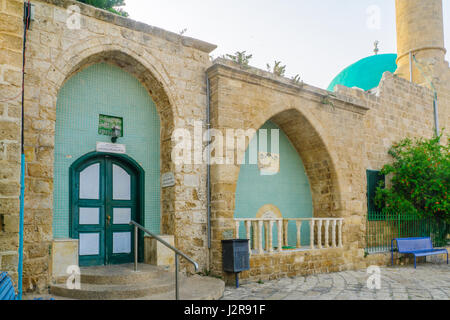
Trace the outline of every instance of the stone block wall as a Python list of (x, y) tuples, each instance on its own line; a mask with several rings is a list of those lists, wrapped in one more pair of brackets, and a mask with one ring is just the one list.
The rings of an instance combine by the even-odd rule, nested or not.
[[(364, 129), (362, 120), (368, 109), (366, 100), (336, 93), (334, 97), (326, 91), (306, 85), (293, 84), (289, 79), (276, 77), (266, 72), (252, 68), (242, 68), (227, 61), (219, 59), (208, 71), (212, 86), (211, 110), (214, 128), (224, 131), (228, 129), (259, 129), (266, 121), (270, 120), (277, 124), (286, 134), (302, 158), (311, 187), (315, 217), (346, 217), (343, 235), (347, 250), (363, 247), (363, 207), (365, 192), (358, 187), (364, 183), (365, 176), (362, 172), (363, 136)], [(211, 252), (211, 266), (213, 271), (221, 274), (221, 240), (226, 239), (234, 228), (234, 213), (236, 184), (239, 173), (239, 165), (212, 165), (212, 222), (213, 244)]]
[[(94, 63), (106, 62), (116, 65), (135, 76), (147, 89), (157, 107), (161, 122), (161, 172), (175, 172), (176, 186), (161, 190), (161, 233), (175, 235), (175, 245), (197, 261), (206, 270), (208, 261), (206, 225), (206, 166), (202, 164), (177, 166), (170, 160), (173, 146), (172, 133), (176, 128), (186, 128), (193, 133), (194, 121), (205, 121), (206, 87), (205, 71), (211, 64), (208, 54), (216, 47), (211, 44), (150, 26), (71, 0), (32, 0), (35, 7), (35, 18), (28, 33), (25, 87), (25, 150), (27, 165), (26, 171), (24, 273), (24, 290), (45, 291), (51, 279), (50, 271), (53, 209), (53, 160), (57, 94), (65, 80), (78, 71)], [(10, 270), (14, 272), (17, 268), (17, 256), (19, 216), (20, 131), (20, 98), (0, 105), (0, 159), (2, 166), (0, 181), (0, 214), (4, 216), (4, 224), (0, 236), (0, 252), (2, 256), (2, 270)], [(20, 93), (21, 71), (23, 1), (1, 0), (0, 39), (2, 43), (0, 54), (0, 79), (1, 99)], [(80, 10), (80, 29), (73, 30), (68, 22), (73, 12), (66, 10), (70, 5), (77, 5)]]
[[(212, 127), (225, 133), (226, 129), (259, 129), (268, 119), (277, 124), (287, 135), (301, 157), (310, 182), (315, 217), (344, 217), (344, 248), (307, 252), (288, 253), (251, 257), (252, 271), (243, 274), (244, 279), (261, 280), (290, 275), (334, 271), (366, 267), (366, 261), (385, 264), (385, 258), (370, 257), (364, 261), (366, 207), (366, 169), (379, 169), (390, 160), (387, 152), (392, 143), (407, 137), (431, 137), (434, 131), (431, 91), (390, 74), (385, 74), (378, 89), (368, 92), (342, 87), (333, 93), (304, 84), (300, 84), (251, 67), (243, 69), (231, 62), (219, 59), (212, 65), (208, 54), (216, 47), (205, 42), (182, 36), (115, 15), (71, 0), (35, 0), (35, 19), (28, 34), (25, 88), (25, 152), (27, 161), (25, 211), (24, 290), (44, 291), (50, 282), (53, 205), (53, 158), (57, 95), (64, 81), (78, 71), (94, 63), (105, 62), (117, 65), (133, 75), (145, 86), (156, 105), (161, 119), (161, 173), (174, 172), (176, 186), (161, 190), (161, 234), (175, 235), (175, 246), (196, 260), (202, 271), (209, 268), (215, 274), (222, 275), (221, 239), (233, 238), (236, 183), (239, 175), (239, 165), (212, 165), (212, 249), (207, 248), (206, 164), (176, 165), (172, 160), (172, 134), (177, 128), (188, 129), (193, 137), (195, 122), (200, 121), (205, 129), (206, 105), (206, 72), (211, 82), (211, 109)], [(19, 215), (20, 133), (20, 98), (2, 101), (20, 94), (21, 82), (23, 0), (0, 0), (0, 201), (0, 268), (16, 273), (17, 261)], [(441, 82), (437, 83), (440, 113), (440, 128), (449, 127), (450, 120), (450, 73), (447, 65), (442, 67)], [(67, 22), (71, 14), (66, 8), (76, 4), (80, 9), (80, 29), (72, 30)], [(193, 271), (182, 259), (181, 263), (189, 272)]]
[(18, 250), (20, 178), (20, 147), (21, 137), (20, 133), (22, 72), (23, 18), (23, 2), (18, 0), (1, 0), (0, 5), (0, 122), (0, 238), (0, 270), (9, 272), (16, 283), (17, 277)]
[[(296, 252), (268, 255), (255, 255), (251, 257), (252, 271), (242, 274), (242, 278), (251, 280), (268, 279), (284, 275), (304, 274), (361, 268), (374, 263), (384, 264), (387, 260), (374, 255), (367, 259), (364, 257), (367, 205), (367, 182), (366, 169), (380, 170), (384, 164), (391, 161), (388, 151), (393, 144), (407, 137), (432, 137), (434, 133), (433, 92), (428, 88), (415, 84), (386, 72), (379, 87), (370, 92), (338, 86), (336, 92), (332, 93), (305, 85), (297, 85), (284, 78), (280, 78), (254, 68), (243, 68), (230, 62), (218, 59), (208, 71), (212, 86), (212, 97), (211, 102), (214, 128), (223, 129), (258, 128), (268, 120), (275, 122), (286, 134), (296, 148), (305, 164), (305, 168), (311, 185), (315, 217), (344, 217), (343, 235), (344, 249), (334, 249), (309, 252)], [(236, 184), (239, 173), (239, 166), (212, 165), (212, 216), (213, 246), (211, 252), (211, 266), (214, 273), (222, 274), (221, 241), (232, 235)], [(448, 89), (444, 86), (439, 92), (440, 124), (442, 129), (449, 125), (449, 111)], [(297, 262), (296, 256), (305, 256), (309, 263)]]

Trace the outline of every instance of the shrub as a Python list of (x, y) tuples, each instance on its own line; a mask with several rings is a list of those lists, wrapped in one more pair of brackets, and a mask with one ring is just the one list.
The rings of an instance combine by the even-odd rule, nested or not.
[[(389, 188), (383, 188), (383, 182), (377, 189), (375, 201), (378, 206), (384, 207), (384, 211), (394, 214), (397, 213), (417, 215), (422, 218), (433, 217), (436, 221), (450, 223), (450, 203), (448, 198), (448, 194), (450, 185), (450, 150), (448, 145), (443, 145), (440, 143), (442, 136), (429, 139), (406, 139), (395, 145), (388, 152), (394, 159), (393, 163), (385, 165), (382, 170), (382, 174), (392, 176), (391, 185)], [(447, 138), (448, 143), (450, 139)]]

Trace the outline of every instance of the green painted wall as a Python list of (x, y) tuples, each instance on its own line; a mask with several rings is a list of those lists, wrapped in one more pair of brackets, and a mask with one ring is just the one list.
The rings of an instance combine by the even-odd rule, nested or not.
[(105, 63), (101, 63), (89, 67), (76, 74), (67, 81), (61, 89), (58, 95), (56, 115), (54, 181), (54, 201), (53, 232), (55, 238), (69, 238), (69, 166), (80, 157), (96, 149), (96, 142), (111, 142), (111, 137), (98, 135), (99, 114), (122, 117), (124, 122), (124, 137), (118, 139), (118, 143), (126, 145), (128, 155), (138, 162), (145, 171), (145, 227), (158, 234), (160, 233), (160, 120), (155, 105), (147, 91), (135, 77), (119, 68)]
[[(310, 186), (302, 161), (296, 150), (282, 130), (272, 122), (268, 122), (260, 129), (266, 129), (268, 138), (267, 151), (271, 153), (271, 129), (279, 129), (279, 134), (280, 170), (278, 174), (270, 176), (265, 176), (261, 175), (257, 164), (245, 164), (241, 166), (236, 193), (236, 199), (235, 218), (255, 218), (258, 210), (263, 206), (269, 204), (277, 206), (280, 210), (284, 218), (308, 218), (313, 217), (313, 210)], [(289, 226), (289, 245), (296, 245), (296, 230), (295, 223), (291, 222)], [(302, 245), (309, 245), (309, 225), (305, 222), (302, 226)], [(244, 225), (241, 223), (240, 232), (240, 238), (246, 238)], [(246, 152), (246, 163), (248, 163), (249, 155), (249, 149)], [(259, 146), (260, 141), (258, 141), (258, 151), (264, 151)], [(274, 236), (274, 246), (278, 237)]]

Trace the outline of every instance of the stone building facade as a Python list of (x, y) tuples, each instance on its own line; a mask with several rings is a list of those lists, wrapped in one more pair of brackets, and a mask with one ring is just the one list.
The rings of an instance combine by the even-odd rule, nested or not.
[[(254, 281), (294, 275), (362, 268), (375, 263), (384, 264), (389, 260), (386, 254), (364, 257), (367, 198), (366, 193), (366, 169), (379, 169), (390, 160), (386, 152), (392, 144), (406, 137), (430, 137), (434, 135), (433, 92), (425, 80), (415, 74), (411, 83), (403, 52), (419, 50), (423, 61), (438, 90), (440, 128), (447, 128), (450, 124), (450, 70), (441, 53), (445, 52), (439, 21), (421, 30), (412, 44), (408, 28), (400, 22), (412, 18), (420, 24), (428, 15), (416, 17), (418, 10), (430, 13), (433, 19), (442, 15), (442, 2), (437, 0), (424, 2), (417, 0), (397, 0), (397, 14), (401, 19), (398, 27), (399, 47), (399, 75), (385, 73), (378, 87), (367, 92), (358, 89), (339, 86), (332, 92), (302, 84), (250, 67), (243, 67), (224, 59), (211, 60), (209, 55), (217, 46), (201, 41), (172, 33), (69, 0), (34, 0), (34, 20), (27, 34), (24, 98), (24, 144), (26, 158), (24, 240), (24, 290), (44, 291), (52, 281), (64, 250), (72, 250), (77, 258), (79, 249), (76, 237), (56, 237), (55, 196), (55, 143), (59, 120), (57, 110), (61, 92), (73, 77), (96, 65), (103, 64), (114, 66), (131, 75), (144, 87), (153, 102), (160, 120), (160, 174), (174, 173), (175, 184), (160, 190), (159, 234), (173, 236), (175, 246), (198, 262), (202, 270), (223, 276), (221, 240), (237, 237), (235, 220), (236, 190), (240, 169), (239, 164), (211, 164), (211, 215), (208, 219), (207, 163), (177, 164), (172, 157), (177, 142), (172, 135), (179, 129), (187, 129), (194, 137), (196, 123), (207, 129), (207, 111), (210, 106), (211, 126), (225, 135), (227, 129), (243, 130), (260, 128), (270, 120), (284, 132), (302, 160), (311, 191), (314, 218), (343, 219), (341, 246), (312, 250), (253, 254), (250, 260), (251, 270), (242, 274), (242, 278)], [(19, 236), (20, 151), (23, 21), (23, 0), (0, 0), (0, 223), (0, 269), (17, 276)], [(65, 241), (75, 241), (74, 249), (62, 249)], [(70, 27), (74, 17), (79, 18), (80, 28)], [(205, 146), (204, 142), (193, 146), (194, 150)], [(192, 273), (191, 267), (183, 265), (185, 270)], [(94, 151), (96, 145), (88, 145), (89, 150)], [(430, 37), (437, 41), (428, 44)], [(209, 226), (211, 243), (209, 247)]]

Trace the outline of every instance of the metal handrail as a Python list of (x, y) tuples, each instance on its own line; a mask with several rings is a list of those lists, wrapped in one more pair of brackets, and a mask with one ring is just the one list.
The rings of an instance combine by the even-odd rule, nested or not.
[(129, 224), (134, 226), (135, 240), (135, 250), (134, 269), (136, 273), (138, 270), (137, 265), (138, 267), (138, 229), (148, 234), (164, 245), (168, 248), (175, 252), (175, 286), (176, 300), (179, 300), (179, 276), (178, 272), (179, 268), (178, 254), (184, 258), (189, 262), (194, 265), (195, 271), (196, 273), (198, 270), (198, 264), (193, 260), (187, 256), (182, 252), (168, 243), (139, 224), (134, 221), (130, 221)]

